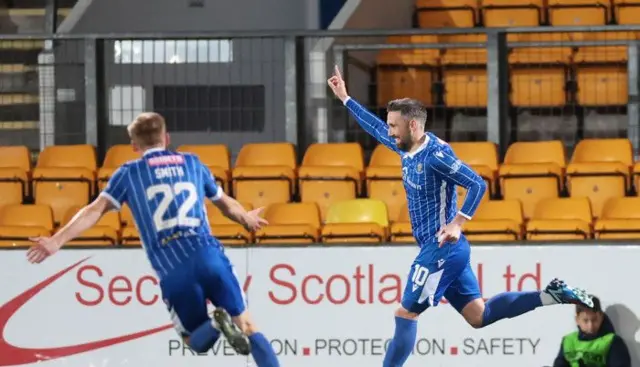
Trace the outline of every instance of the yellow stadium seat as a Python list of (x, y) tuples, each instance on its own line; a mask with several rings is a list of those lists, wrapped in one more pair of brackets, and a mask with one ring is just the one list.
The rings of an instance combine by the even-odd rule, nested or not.
[(481, 8), (485, 27), (531, 27), (540, 25), (545, 19), (545, 12), (543, 0), (513, 0), (506, 2), (503, 0), (481, 0), (482, 5)]
[(510, 82), (511, 86), (511, 93), (510, 97), (512, 105), (518, 107), (553, 107), (562, 106), (566, 104), (565, 83), (565, 71), (563, 67), (557, 68), (538, 68), (512, 69)]
[[(89, 246), (101, 245), (105, 246), (110, 245), (115, 245), (119, 243), (119, 232), (121, 228), (121, 221), (119, 212), (112, 211), (105, 214), (95, 226), (82, 233), (81, 235), (74, 240), (69, 242), (68, 245), (74, 245)], [(77, 207), (72, 207), (67, 211), (63, 222), (64, 224), (68, 223), (81, 208), (76, 206)]]
[(616, 176), (574, 176), (569, 179), (568, 189), (571, 197), (585, 197), (590, 200), (592, 208), (592, 212), (595, 218), (600, 217), (605, 204), (609, 199), (623, 197), (625, 196), (626, 186), (624, 177)]
[(633, 163), (633, 155), (631, 142), (627, 139), (584, 139), (579, 141), (575, 148), (574, 152), (572, 156), (571, 163), (586, 163), (601, 162), (620, 163), (628, 169)]
[[(467, 191), (464, 187), (458, 186), (456, 186), (457, 202), (457, 207), (459, 211), (462, 207), (466, 198), (466, 195)], [(490, 199), (489, 190), (486, 190), (484, 194), (481, 201), (482, 202), (488, 201)]]
[[(567, 168), (567, 183), (570, 187), (573, 177), (583, 176), (587, 177), (591, 176), (610, 177), (617, 178), (624, 183), (626, 188), (630, 187), (630, 172), (633, 161), (633, 156), (631, 142), (627, 139), (584, 139), (579, 141), (574, 150), (571, 161)], [(616, 180), (610, 180), (612, 184)]]
[(364, 173), (364, 161), (362, 147), (357, 143), (316, 143), (310, 145), (306, 151), (302, 163), (299, 169), (299, 191), (302, 202), (316, 202), (320, 208), (320, 212), (323, 219), (329, 205), (334, 202), (355, 198), (361, 192)]
[(417, 0), (416, 5), (419, 28), (450, 28), (454, 27), (463, 28), (471, 28), (475, 26), (477, 22), (478, 15), (477, 4), (477, 0)]
[(640, 24), (640, 1), (636, 0), (613, 0), (614, 10), (616, 20), (619, 25), (631, 25)]
[[(454, 44), (451, 48), (446, 49), (441, 59), (442, 64), (448, 66), (462, 66), (467, 69), (470, 65), (486, 65), (487, 61), (487, 52), (486, 48), (487, 36), (484, 34), (456, 34), (454, 35), (443, 35), (439, 37), (440, 43)], [(471, 48), (467, 47), (455, 47), (455, 44), (471, 44), (483, 44), (479, 46)]]
[(384, 145), (378, 144), (372, 153), (369, 165), (366, 169), (365, 174), (369, 184), (372, 180), (380, 179), (384, 180), (389, 179), (402, 179), (401, 156)]
[(450, 145), (457, 157), (468, 165), (487, 182), (491, 192), (495, 192), (495, 186), (498, 168), (498, 154), (496, 144), (491, 142), (452, 142)]
[(318, 205), (322, 219), (324, 219), (329, 206), (333, 203), (346, 200), (355, 199), (356, 195), (353, 188), (353, 183), (349, 181), (309, 180), (309, 181), (300, 181), (301, 202), (315, 203)]
[(397, 221), (391, 224), (390, 231), (390, 241), (394, 243), (417, 243), (413, 235), (408, 209), (408, 207), (406, 207), (401, 210), (400, 215)]
[(640, 198), (636, 197), (625, 197), (623, 198), (612, 198), (606, 203), (603, 209), (601, 218), (596, 221), (594, 225), (594, 231), (596, 239), (608, 239), (612, 240), (623, 239), (640, 239)]
[(321, 224), (319, 211), (316, 203), (282, 203), (270, 205), (265, 212), (264, 218), (270, 223), (255, 233), (256, 244), (280, 244), (284, 243), (291, 244), (310, 243), (319, 242), (319, 233)]
[(95, 171), (97, 167), (96, 155), (95, 148), (90, 145), (56, 145), (46, 147), (39, 155), (36, 168), (48, 167), (63, 168), (84, 168), (90, 170)]
[(140, 235), (137, 229), (132, 212), (128, 205), (124, 204), (121, 208), (120, 212), (121, 228), (121, 244), (127, 246), (140, 246), (141, 244)]
[[(605, 66), (578, 66), (576, 71), (577, 85), (578, 83), (577, 99), (578, 103), (583, 106), (620, 106), (628, 104), (628, 82), (626, 65), (609, 65)], [(600, 55), (606, 55), (604, 52)]]
[(255, 143), (244, 145), (239, 152), (232, 175), (234, 196), (238, 201), (249, 203), (255, 208), (277, 203), (285, 203), (290, 201), (292, 196), (295, 192), (297, 161), (293, 143)]
[(591, 238), (592, 232), (591, 224), (592, 216), (590, 203), (587, 198), (557, 198), (553, 199), (546, 199), (539, 202), (535, 210), (534, 217), (527, 223), (526, 230), (528, 239), (533, 240), (550, 241), (563, 240), (578, 240)]
[[(559, 65), (565, 65), (571, 63), (573, 51), (571, 47), (566, 47), (559, 46), (555, 47), (514, 47), (509, 54), (508, 59), (510, 64), (516, 66), (528, 65), (538, 67), (542, 65), (547, 65), (556, 67)], [(538, 33), (516, 34), (511, 38), (514, 42), (529, 43), (550, 42), (559, 43), (572, 41), (568, 33)]]
[(0, 247), (27, 246), (31, 245), (28, 237), (46, 236), (50, 236), (54, 228), (53, 215), (50, 207), (43, 205), (29, 205), (11, 204), (4, 207), (0, 215)]
[(136, 226), (131, 226), (122, 228), (121, 243), (124, 246), (132, 246), (137, 247), (141, 246), (141, 242), (140, 235)]
[(177, 148), (177, 152), (185, 152), (192, 153), (198, 156), (204, 165), (208, 167), (217, 182), (226, 192), (230, 192), (230, 165), (230, 155), (229, 148), (225, 145), (220, 144), (218, 145), (215, 144), (211, 145), (182, 145)]
[(111, 176), (120, 166), (129, 161), (135, 160), (141, 157), (140, 153), (134, 151), (132, 145), (124, 144), (112, 145), (107, 152), (102, 166), (98, 170), (97, 177), (99, 190), (103, 190)]
[(387, 238), (386, 234), (389, 223), (386, 206), (383, 201), (372, 199), (355, 199), (351, 200), (333, 203), (329, 208), (327, 214), (325, 224), (321, 231), (321, 238), (324, 243), (377, 243), (385, 241)]
[(609, 23), (611, 19), (610, 7), (609, 0), (548, 0), (548, 7), (550, 23), (552, 26), (597, 25), (605, 25)]
[[(441, 52), (436, 48), (423, 48), (417, 47), (410, 49), (403, 48), (397, 49), (392, 48), (381, 50), (376, 57), (376, 64), (383, 66), (434, 66), (438, 64)], [(387, 37), (387, 44), (407, 45), (408, 44), (439, 44), (438, 36), (432, 35), (412, 35), (410, 36), (391, 36)], [(378, 79), (378, 85), (380, 85), (380, 79)], [(402, 94), (403, 97), (407, 94)]]
[(31, 173), (31, 161), (28, 148), (24, 146), (4, 146), (0, 148), (0, 176), (0, 191), (3, 195), (0, 195), (0, 208), (5, 205), (12, 204), (19, 204), (23, 202), (23, 197), (29, 195), (29, 177)]
[[(600, 45), (596, 46), (584, 46), (578, 47), (574, 57), (574, 62), (578, 64), (589, 64), (591, 63), (596, 64), (609, 63), (626, 64), (628, 55), (628, 47), (620, 45)], [(603, 42), (614, 41), (635, 40), (635, 35), (631, 32), (574, 32), (570, 34), (573, 41), (588, 41)], [(578, 67), (583, 67), (582, 65)]]
[(636, 188), (636, 192), (640, 193), (640, 162), (638, 162), (633, 165), (632, 170), (633, 180), (633, 184)]
[(515, 177), (528, 178), (530, 186), (537, 191), (536, 187), (539, 183), (542, 187), (548, 187), (552, 184), (548, 181), (554, 182), (559, 193), (564, 187), (564, 175), (566, 164), (566, 158), (564, 146), (562, 142), (558, 140), (552, 141), (526, 142), (516, 142), (510, 145), (506, 153), (504, 161), (499, 170), (500, 185), (504, 187), (504, 182)]
[(367, 187), (368, 196), (373, 199), (378, 199), (384, 202), (387, 206), (389, 219), (393, 222), (397, 220), (401, 211), (406, 205), (406, 197), (402, 180), (401, 156), (380, 143), (373, 151), (369, 165), (366, 169)]
[(390, 221), (396, 221), (399, 217), (401, 210), (407, 205), (406, 196), (402, 180), (375, 180), (369, 183), (369, 198), (379, 200), (385, 203), (387, 210), (387, 214)]
[[(210, 226), (213, 235), (220, 240), (223, 245), (242, 245), (254, 242), (253, 241), (253, 234), (248, 231), (241, 225), (224, 216), (222, 213), (211, 201), (207, 200), (205, 205)], [(246, 210), (251, 210), (252, 206), (247, 203), (241, 203)]]
[[(433, 68), (439, 64), (441, 51), (436, 49), (421, 48), (417, 47), (412, 49), (386, 49), (379, 52), (376, 60), (378, 67), (376, 68), (377, 78), (376, 82), (377, 88), (377, 102), (379, 107), (385, 107), (388, 101), (405, 97), (408, 93), (426, 105), (434, 105), (432, 86), (434, 81)], [(414, 36), (389, 36), (386, 43), (403, 45), (410, 44), (438, 44), (438, 37), (434, 35), (418, 35)]]
[[(410, 49), (404, 48), (392, 48), (380, 50), (376, 58), (377, 65), (392, 66), (434, 66), (439, 64), (441, 51), (436, 48), (415, 47)], [(414, 36), (391, 36), (387, 37), (387, 44), (397, 45), (424, 44), (439, 44), (438, 36), (432, 35), (416, 35)]]
[(434, 96), (432, 92), (432, 88), (434, 81), (433, 70), (429, 68), (417, 67), (377, 67), (377, 96), (378, 106), (382, 107), (386, 106), (387, 102), (394, 99), (403, 98), (407, 95), (411, 95), (414, 98), (419, 100), (426, 105), (430, 106), (434, 104)]
[(122, 226), (123, 227), (134, 227), (135, 225), (134, 218), (132, 213), (131, 210), (127, 204), (123, 204), (120, 211), (120, 215)]
[(517, 200), (492, 200), (482, 202), (472, 220), (465, 223), (463, 230), (467, 238), (471, 241), (512, 241), (522, 239), (523, 219), (521, 203)]
[(526, 177), (514, 177), (504, 181), (502, 188), (502, 192), (504, 199), (511, 200), (519, 200), (522, 204), (524, 217), (527, 219), (531, 218), (534, 214), (535, 209), (540, 201), (544, 199), (554, 198), (558, 198), (559, 194), (557, 184), (555, 180), (533, 180)]
[(60, 146), (48, 146), (40, 154), (36, 167), (33, 172), (34, 195), (36, 204), (49, 205), (53, 210), (55, 223), (61, 223), (68, 208), (87, 205), (95, 191), (95, 174), (97, 166), (95, 148), (90, 145), (62, 145)]
[(486, 68), (472, 68), (468, 69), (443, 69), (443, 79), (445, 90), (444, 98), (446, 106), (454, 108), (486, 108), (488, 99), (487, 96), (487, 77)]

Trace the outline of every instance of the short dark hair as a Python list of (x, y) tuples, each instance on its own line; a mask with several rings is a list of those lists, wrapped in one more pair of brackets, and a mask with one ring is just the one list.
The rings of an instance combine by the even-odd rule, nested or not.
[(593, 307), (591, 308), (585, 306), (580, 304), (576, 305), (576, 315), (578, 315), (584, 312), (588, 311), (600, 313), (603, 312), (600, 300), (599, 298), (593, 295), (590, 295), (593, 301)]
[(422, 123), (424, 128), (426, 129), (427, 115), (427, 111), (424, 105), (419, 101), (415, 99), (407, 98), (402, 98), (389, 101), (387, 105), (387, 112), (399, 112), (402, 117), (408, 120), (415, 120)]

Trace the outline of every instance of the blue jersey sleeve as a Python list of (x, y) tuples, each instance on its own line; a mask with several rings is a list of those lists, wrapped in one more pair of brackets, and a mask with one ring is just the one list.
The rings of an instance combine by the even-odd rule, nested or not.
[(219, 200), (222, 196), (223, 192), (222, 188), (218, 186), (214, 177), (209, 169), (203, 164), (198, 159), (197, 164), (199, 168), (202, 181), (204, 184), (204, 188), (205, 196), (211, 200), (215, 201)]
[(353, 99), (349, 97), (346, 101), (345, 105), (351, 114), (357, 121), (361, 127), (377, 140), (379, 143), (383, 144), (392, 150), (398, 153), (401, 153), (392, 139), (388, 135), (388, 127), (386, 123), (366, 109)]
[(485, 181), (467, 165), (453, 155), (442, 150), (436, 150), (429, 158), (429, 166), (437, 172), (447, 182), (464, 187), (467, 191), (466, 198), (459, 213), (469, 220), (474, 215), (487, 189)]
[(119, 210), (123, 204), (127, 201), (127, 196), (128, 192), (127, 187), (129, 184), (128, 175), (129, 175), (127, 166), (120, 166), (114, 173), (109, 180), (105, 189), (99, 194), (110, 200), (115, 207)]

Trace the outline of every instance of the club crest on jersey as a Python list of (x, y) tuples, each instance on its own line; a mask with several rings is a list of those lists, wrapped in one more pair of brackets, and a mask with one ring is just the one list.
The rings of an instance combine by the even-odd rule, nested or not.
[(418, 163), (417, 167), (416, 168), (416, 172), (418, 173), (422, 173), (423, 169), (423, 167), (422, 163)]
[(151, 166), (174, 165), (177, 164), (184, 164), (184, 157), (181, 155), (169, 155), (167, 156), (163, 156), (153, 157), (148, 159), (148, 164)]
[[(404, 182), (405, 182), (411, 187), (417, 190), (422, 190), (422, 186), (413, 182), (409, 177), (408, 174), (408, 166), (407, 168), (406, 166), (402, 168), (402, 173), (403, 171), (402, 178)], [(418, 173), (421, 171), (417, 169)]]

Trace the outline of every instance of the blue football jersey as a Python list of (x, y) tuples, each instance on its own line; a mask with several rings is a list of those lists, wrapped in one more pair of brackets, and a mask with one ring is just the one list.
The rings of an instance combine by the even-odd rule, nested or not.
[[(435, 259), (443, 258), (449, 247), (438, 248), (437, 232), (452, 220), (458, 213), (469, 219), (474, 215), (486, 190), (486, 185), (483, 179), (467, 165), (457, 158), (450, 145), (431, 133), (426, 133), (425, 141), (418, 149), (410, 153), (399, 150), (394, 141), (388, 135), (388, 127), (386, 123), (368, 111), (353, 99), (347, 99), (346, 106), (362, 127), (380, 142), (402, 156), (402, 177), (407, 199), (413, 234), (419, 246), (425, 248), (425, 257)], [(467, 195), (461, 209), (457, 211), (457, 201), (456, 186), (461, 186), (467, 189)]]
[(211, 235), (204, 199), (208, 198), (215, 201), (219, 199), (223, 193), (207, 167), (203, 165), (197, 156), (187, 153), (179, 153), (163, 149), (151, 149), (146, 151), (142, 158), (125, 164), (116, 171), (101, 194), (119, 208), (126, 203), (130, 208), (144, 248), (153, 268), (161, 277), (185, 263), (193, 253), (205, 246), (219, 246), (218, 241)]

